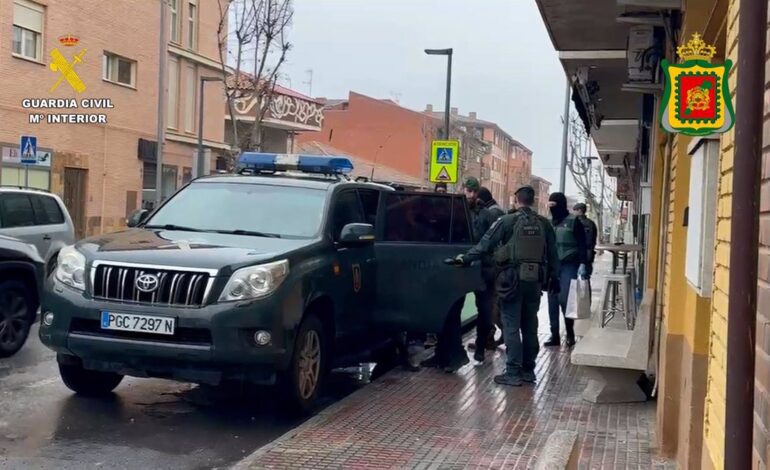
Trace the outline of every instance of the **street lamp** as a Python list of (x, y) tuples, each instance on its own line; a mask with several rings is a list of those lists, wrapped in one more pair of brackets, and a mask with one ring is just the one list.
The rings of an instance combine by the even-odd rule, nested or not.
[(204, 86), (206, 82), (218, 82), (223, 81), (223, 77), (209, 76), (209, 77), (200, 77), (199, 108), (199, 124), (198, 135), (197, 154), (198, 156), (196, 166), (196, 173), (198, 177), (203, 176), (205, 169), (203, 158), (203, 132), (204, 110)]
[(445, 115), (444, 134), (447, 141), (450, 137), (450, 112), (451, 84), (452, 62), (453, 51), (452, 47), (447, 49), (425, 49), (425, 53), (429, 55), (440, 55), (447, 56), (448, 61), (447, 64), (446, 98), (445, 109)]

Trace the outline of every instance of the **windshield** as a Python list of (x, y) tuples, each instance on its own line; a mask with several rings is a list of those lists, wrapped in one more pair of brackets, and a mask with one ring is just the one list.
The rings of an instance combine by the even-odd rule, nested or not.
[(145, 227), (178, 227), (182, 230), (222, 232), (239, 232), (247, 234), (288, 238), (310, 238), (318, 233), (321, 222), (326, 192), (322, 190), (292, 187), (250, 184), (224, 183), (200, 183), (191, 185), (176, 195), (145, 223)]

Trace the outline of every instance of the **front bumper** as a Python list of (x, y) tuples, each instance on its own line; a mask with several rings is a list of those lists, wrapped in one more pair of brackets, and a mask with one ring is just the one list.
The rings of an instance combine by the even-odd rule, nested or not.
[[(39, 335), (42, 342), (57, 353), (78, 358), (86, 369), (114, 372), (137, 377), (158, 377), (200, 383), (218, 384), (225, 380), (243, 380), (263, 384), (274, 383), (277, 372), (288, 368), (291, 351), (287, 345), (293, 344), (293, 332), (283, 326), (285, 302), (274, 296), (254, 302), (213, 304), (198, 308), (182, 308), (94, 299), (50, 279), (43, 293), (41, 307), (41, 313), (54, 312), (54, 322), (49, 326), (41, 323)], [(101, 330), (99, 321), (102, 311), (176, 317), (177, 322), (175, 336), (129, 333)], [(257, 329), (271, 332), (272, 342), (265, 346), (258, 346), (252, 341), (253, 334)]]

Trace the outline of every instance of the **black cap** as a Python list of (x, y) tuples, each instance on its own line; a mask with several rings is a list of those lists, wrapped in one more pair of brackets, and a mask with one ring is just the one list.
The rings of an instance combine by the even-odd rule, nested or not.
[(573, 210), (586, 212), (587, 210), (587, 205), (584, 203), (578, 203), (574, 205)]

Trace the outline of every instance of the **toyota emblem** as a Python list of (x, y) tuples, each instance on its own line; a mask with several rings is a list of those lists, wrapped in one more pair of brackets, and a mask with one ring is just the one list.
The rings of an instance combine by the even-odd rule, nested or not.
[(137, 289), (142, 292), (147, 293), (153, 292), (158, 288), (159, 282), (158, 276), (151, 274), (143, 274), (137, 278), (135, 284)]

